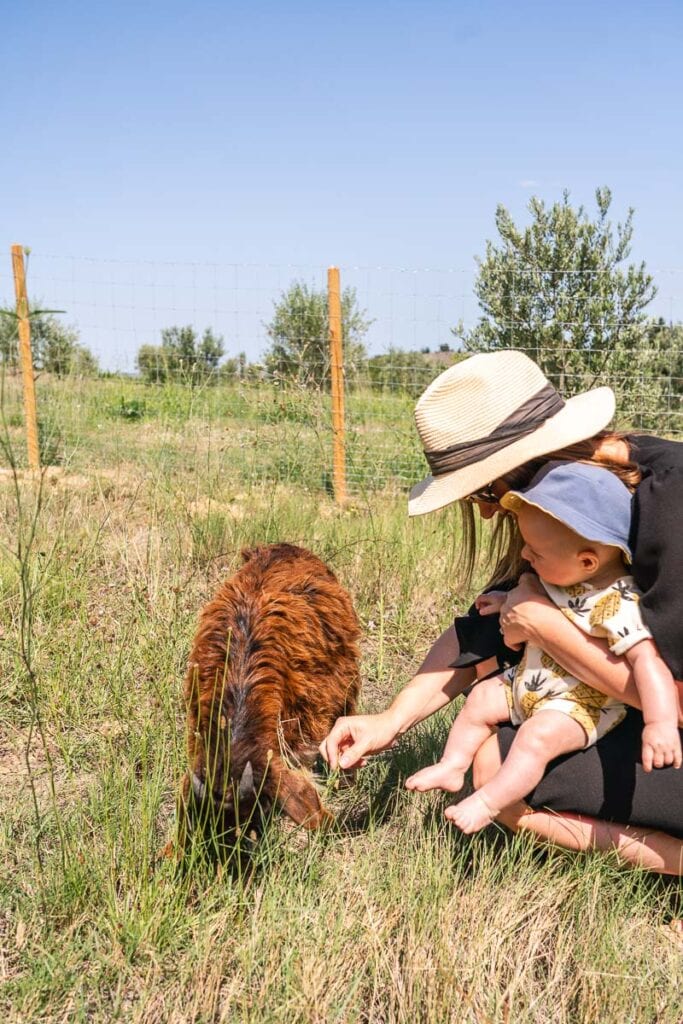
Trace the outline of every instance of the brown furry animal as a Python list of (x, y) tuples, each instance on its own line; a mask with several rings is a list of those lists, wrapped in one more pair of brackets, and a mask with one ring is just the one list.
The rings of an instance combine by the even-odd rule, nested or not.
[(245, 823), (256, 830), (264, 812), (275, 804), (300, 825), (313, 830), (330, 818), (305, 768), (314, 760), (318, 745), (340, 715), (354, 713), (359, 690), (359, 625), (350, 598), (329, 569), (312, 553), (296, 546), (280, 543), (242, 551), (244, 563), (202, 611), (185, 682), (190, 770), (184, 780), (181, 817), (189, 828), (211, 821), (227, 846)]

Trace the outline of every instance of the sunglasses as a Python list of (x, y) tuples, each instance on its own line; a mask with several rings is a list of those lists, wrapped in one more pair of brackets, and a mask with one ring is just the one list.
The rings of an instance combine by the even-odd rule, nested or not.
[(482, 488), (466, 496), (463, 500), (470, 502), (480, 502), (488, 504), (498, 504), (500, 499), (494, 492), (491, 483)]

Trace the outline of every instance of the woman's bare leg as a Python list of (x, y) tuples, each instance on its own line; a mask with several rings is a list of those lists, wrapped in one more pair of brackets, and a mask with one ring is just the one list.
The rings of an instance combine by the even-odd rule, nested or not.
[[(575, 851), (599, 850), (616, 852), (619, 858), (628, 864), (663, 874), (677, 876), (683, 875), (683, 841), (660, 831), (628, 826), (567, 812), (534, 811), (522, 800), (501, 811), (498, 820), (513, 831), (523, 830), (529, 832), (543, 841)], [(501, 760), (497, 738), (494, 734), (477, 752), (473, 764), (475, 787), (483, 786), (500, 770)]]

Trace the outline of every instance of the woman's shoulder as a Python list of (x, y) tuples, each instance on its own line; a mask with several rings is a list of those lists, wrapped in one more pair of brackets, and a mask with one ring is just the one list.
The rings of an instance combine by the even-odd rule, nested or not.
[(680, 527), (683, 498), (683, 443), (642, 435), (635, 439), (633, 455), (643, 471), (643, 478), (636, 490), (632, 510), (630, 544), (633, 555), (633, 575), (643, 595), (640, 604), (644, 619), (653, 635), (661, 654), (676, 678), (683, 678), (683, 632), (680, 627), (683, 610), (683, 591), (680, 585), (680, 568), (683, 563), (683, 531)]
[[(643, 477), (636, 490), (634, 508), (640, 507), (643, 513), (657, 512), (652, 522), (652, 527), (661, 532), (679, 521), (681, 503), (683, 499), (683, 442), (675, 441), (647, 435), (632, 435), (628, 438), (631, 449), (631, 455), (641, 469)], [(665, 521), (673, 516), (672, 523)]]
[(626, 439), (630, 447), (633, 460), (644, 470), (649, 470), (654, 473), (676, 470), (683, 472), (683, 442), (642, 434), (629, 434)]

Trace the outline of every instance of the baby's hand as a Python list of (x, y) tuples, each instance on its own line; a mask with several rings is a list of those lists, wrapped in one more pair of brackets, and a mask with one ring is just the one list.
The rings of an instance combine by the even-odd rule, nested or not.
[(480, 595), (476, 598), (474, 604), (481, 615), (485, 615), (498, 614), (508, 595), (507, 592), (499, 591), (493, 591)]
[(642, 735), (642, 763), (645, 771), (650, 772), (653, 768), (660, 768), (673, 764), (675, 768), (680, 768), (683, 761), (679, 731), (674, 723), (664, 722), (654, 722), (645, 725)]

